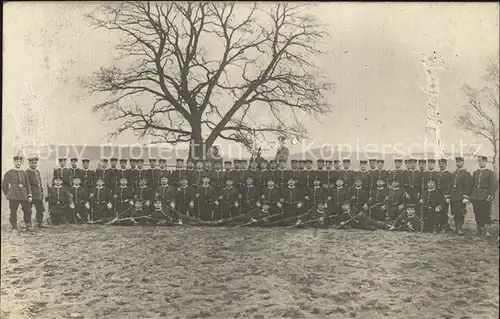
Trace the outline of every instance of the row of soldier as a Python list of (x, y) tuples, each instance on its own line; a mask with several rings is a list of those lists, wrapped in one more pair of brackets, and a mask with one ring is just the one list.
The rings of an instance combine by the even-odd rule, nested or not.
[[(83, 167), (79, 169), (77, 159), (71, 159), (71, 167), (66, 167), (66, 159), (59, 159), (60, 167), (54, 169), (53, 184), (45, 198), (49, 203), (52, 222), (56, 225), (62, 219), (72, 223), (130, 214), (150, 214), (157, 206), (174, 208), (181, 212), (203, 220), (213, 220), (247, 214), (251, 210), (263, 208), (283, 212), (283, 217), (291, 217), (320, 206), (326, 206), (329, 214), (334, 215), (340, 212), (343, 203), (348, 202), (355, 209), (367, 212), (367, 216), (377, 225), (376, 221), (395, 220), (404, 213), (407, 205), (417, 205), (427, 230), (439, 231), (447, 227), (449, 205), (454, 218), (457, 233), (462, 233), (466, 202), (472, 200), (479, 232), (483, 232), (490, 222), (491, 204), (495, 191), (496, 182), (493, 172), (485, 168), (486, 158), (480, 156), (478, 169), (472, 176), (463, 169), (463, 158), (456, 158), (457, 169), (452, 173), (446, 170), (447, 160), (439, 160), (439, 171), (434, 170), (435, 161), (404, 160), (405, 170), (402, 169), (403, 160), (395, 160), (396, 170), (389, 171), (383, 170), (384, 160), (360, 161), (360, 171), (350, 170), (350, 160), (336, 161), (317, 160), (317, 169), (312, 169), (312, 161), (291, 161), (290, 170), (286, 166), (286, 161), (262, 163), (242, 161), (227, 162), (215, 161), (188, 161), (185, 168), (183, 159), (179, 159), (174, 170), (167, 169), (165, 160), (159, 160), (159, 168), (154, 159), (149, 159), (150, 167), (145, 169), (143, 160), (110, 159), (111, 167), (107, 167), (108, 161), (103, 159), (96, 171), (89, 169), (89, 160), (82, 160)], [(43, 190), (40, 179), (40, 174), (36, 167), (38, 158), (31, 158), (26, 181), (17, 183), (22, 188), (25, 183), (29, 202), (37, 209), (37, 223), (41, 225)], [(6, 184), (16, 187), (15, 179), (22, 181), (21, 175), (14, 174), (4, 177), (3, 189), (5, 194), (12, 193)], [(11, 202), (11, 224), (13, 206), (16, 202)], [(18, 201), (16, 209), (23, 201)]]

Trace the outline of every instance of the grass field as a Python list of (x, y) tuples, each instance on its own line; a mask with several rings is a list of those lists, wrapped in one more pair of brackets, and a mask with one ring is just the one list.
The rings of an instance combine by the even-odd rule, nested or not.
[(499, 302), (498, 286), (499, 276), (499, 254), (496, 235), (488, 239), (477, 239), (471, 234), (473, 230), (472, 214), (468, 215), (466, 236), (398, 233), (383, 231), (252, 229), (186, 227), (182, 228), (124, 227), (86, 225), (53, 227), (28, 233), (11, 233), (4, 212), (2, 218), (1, 298), (1, 318), (12, 318), (281, 318), (497, 318)]

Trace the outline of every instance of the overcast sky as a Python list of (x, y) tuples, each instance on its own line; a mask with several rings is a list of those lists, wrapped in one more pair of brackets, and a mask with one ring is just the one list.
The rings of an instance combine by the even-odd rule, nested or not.
[[(426, 85), (423, 66), (415, 52), (436, 52), (444, 57), (447, 69), (439, 73), (440, 92), (440, 106), (442, 117), (442, 137), (445, 148), (461, 139), (473, 144), (477, 140), (453, 125), (453, 116), (465, 101), (459, 89), (465, 82), (477, 86), (490, 59), (498, 59), (499, 47), (499, 16), (498, 5), (491, 3), (368, 3), (323, 3), (316, 6), (312, 11), (327, 27), (332, 37), (327, 44), (329, 51), (324, 57), (317, 57), (317, 63), (337, 85), (335, 92), (327, 93), (333, 112), (318, 123), (311, 119), (304, 119), (310, 136), (320, 143), (355, 143), (358, 139), (363, 143), (409, 143), (422, 141), (425, 137), (424, 125), (426, 97), (420, 88)], [(16, 131), (14, 116), (27, 87), (36, 95), (38, 103), (47, 107), (48, 141), (54, 144), (58, 143), (97, 144), (106, 141), (106, 134), (113, 126), (101, 124), (99, 116), (90, 112), (95, 99), (83, 95), (78, 77), (89, 75), (103, 66), (108, 66), (114, 54), (113, 46), (117, 35), (90, 28), (83, 16), (99, 3), (57, 3), (12, 2), (4, 5), (3, 139), (4, 151), (8, 152)], [(125, 134), (116, 143), (132, 143), (137, 139)]]

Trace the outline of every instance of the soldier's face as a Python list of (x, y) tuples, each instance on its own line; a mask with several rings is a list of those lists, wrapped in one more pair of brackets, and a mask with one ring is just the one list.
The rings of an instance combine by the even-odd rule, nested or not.
[(162, 178), (161, 179), (161, 184), (163, 185), (167, 185), (168, 183), (168, 178), (164, 177)]
[(298, 167), (297, 163), (292, 163), (291, 166), (291, 168), (295, 170), (296, 168), (297, 170), (297, 165)]
[(399, 182), (394, 181), (392, 184), (393, 189), (394, 188), (398, 188), (399, 186)]
[(226, 186), (231, 187), (233, 185), (233, 181), (231, 180), (227, 180), (226, 182)]
[(137, 163), (137, 167), (140, 169), (144, 168), (143, 167), (143, 163), (139, 163), (141, 162)]
[(79, 186), (81, 182), (80, 179), (74, 179), (73, 181), (73, 185), (78, 186)]
[(102, 162), (101, 165), (103, 169), (107, 168), (107, 162)]
[(251, 168), (255, 170), (256, 168), (257, 170), (257, 165), (258, 167), (257, 162), (253, 161), (251, 164)]
[(84, 162), (83, 164), (83, 168), (88, 169), (89, 165), (89, 163), (88, 162)]
[(343, 166), (345, 170), (346, 168), (346, 170), (350, 167), (350, 163), (348, 162), (343, 162)]
[(336, 183), (337, 187), (342, 187), (344, 183), (343, 184), (343, 180), (337, 180)]
[(360, 164), (360, 170), (364, 171), (365, 169), (366, 171), (367, 165), (367, 164)]
[(121, 169), (125, 169), (126, 167), (126, 163), (121, 163), (120, 167)]
[(362, 181), (360, 180), (356, 180), (355, 183), (356, 188), (357, 187), (361, 187), (362, 185)]
[(56, 186), (60, 186), (62, 183), (62, 181), (58, 179), (54, 181), (54, 183)]
[(332, 164), (326, 164), (326, 168), (327, 170), (331, 170), (332, 166)]
[(396, 169), (400, 169), (402, 165), (402, 163), (400, 162), (395, 162), (395, 167)]
[(295, 184), (293, 180), (289, 180), (288, 182), (288, 186), (294, 186), (294, 184)]
[(116, 161), (111, 161), (111, 167), (114, 168), (117, 166), (118, 162)]
[(276, 169), (277, 165), (276, 163), (271, 163), (270, 165), (271, 169)]
[(199, 170), (203, 169), (203, 162), (197, 162), (196, 164), (196, 168)]
[(320, 186), (320, 181), (318, 180), (314, 180), (314, 186)]
[(141, 210), (142, 208), (142, 203), (138, 201), (136, 201), (134, 206), (135, 208), (135, 210)]
[(65, 167), (66, 165), (66, 161), (61, 161), (59, 162), (60, 166), (61, 167)]
[(416, 212), (415, 208), (411, 207), (407, 208), (407, 213), (408, 217), (413, 217), (415, 214), (415, 210)]
[(151, 162), (149, 163), (151, 168), (155, 168), (156, 166), (156, 162)]
[(268, 180), (268, 181), (267, 185), (268, 183), (268, 187), (274, 187), (274, 181), (272, 180)]
[(307, 163), (306, 166), (306, 168), (310, 170), (311, 168), (312, 170), (312, 163)]
[(376, 184), (377, 184), (378, 187), (383, 187), (384, 185), (384, 181), (382, 180), (377, 180)]
[(35, 162), (31, 162), (30, 161), (29, 166), (31, 169), (36, 169), (37, 167), (37, 163)]
[(279, 165), (280, 169), (284, 169), (285, 167), (285, 162), (280, 162)]
[(317, 165), (318, 169), (323, 169), (324, 167), (324, 163), (322, 162), (318, 162)]
[(211, 170), (212, 166), (212, 164), (208, 162), (205, 164), (205, 169), (207, 170)]
[(384, 165), (384, 163), (380, 162), (379, 161), (376, 165), (379, 170), (383, 169)]
[(421, 171), (425, 170), (426, 166), (426, 164), (425, 163), (421, 163), (419, 164), (419, 168)]
[(209, 179), (204, 178), (202, 181), (204, 185), (208, 185), (209, 183)]
[(216, 163), (214, 166), (215, 169), (220, 170), (221, 168), (221, 164), (220, 163)]
[(370, 161), (369, 164), (371, 169), (375, 169), (376, 167), (376, 162), (374, 161)]
[(240, 168), (240, 164), (238, 163), (234, 163), (233, 167), (234, 167), (235, 170), (238, 170)]
[(121, 179), (120, 182), (121, 187), (122, 186), (126, 186), (127, 184), (127, 180), (125, 179)]
[(267, 163), (263, 162), (262, 164), (261, 162), (261, 169), (267, 169), (268, 166)]
[(141, 186), (145, 186), (147, 183), (147, 181), (145, 180), (140, 180), (139, 185)]
[(299, 169), (303, 170), (305, 168), (305, 164), (302, 162), (298, 164)]
[(184, 186), (188, 185), (187, 184), (187, 179), (186, 181), (185, 179), (181, 181), (181, 185)]
[(228, 163), (224, 165), (224, 167), (226, 170), (230, 170), (232, 168), (231, 164)]
[(337, 170), (339, 170), (341, 166), (341, 164), (339, 163), (334, 163), (334, 168)]
[(478, 159), (478, 164), (480, 168), (485, 168), (486, 166), (486, 164), (487, 162), (481, 159), (479, 161)]
[(436, 188), (434, 187), (436, 186), (434, 181), (430, 180), (429, 182), (428, 180), (427, 187), (430, 189)]
[(464, 162), (462, 161), (457, 161), (456, 163), (456, 167), (460, 169), (461, 168), (464, 166)]
[(188, 162), (187, 165), (189, 169), (193, 169), (195, 165), (193, 162)]
[(183, 167), (183, 162), (179, 161), (180, 162), (176, 162), (176, 166), (178, 169)]
[(99, 180), (96, 182), (97, 186), (103, 186), (104, 185), (104, 181), (100, 180)]
[(350, 204), (348, 203), (343, 203), (341, 206), (342, 210), (344, 211), (348, 211), (350, 208)]
[(247, 179), (246, 182), (247, 186), (249, 186), (253, 184), (253, 180), (249, 179)]
[(130, 167), (133, 168), (137, 167), (136, 166), (136, 162), (131, 161), (130, 163)]
[(160, 210), (162, 207), (162, 203), (160, 202), (155, 202), (154, 205), (155, 209)]
[(77, 162), (76, 161), (72, 161), (71, 164), (72, 168), (77, 168)]
[(429, 163), (428, 166), (429, 171), (430, 170), (434, 170), (435, 168), (435, 163)]
[(263, 206), (262, 204), (262, 210), (263, 212), (267, 212), (269, 209), (269, 205), (268, 204), (264, 204)]
[(160, 162), (159, 166), (162, 170), (163, 169), (166, 167), (166, 163), (162, 162)]

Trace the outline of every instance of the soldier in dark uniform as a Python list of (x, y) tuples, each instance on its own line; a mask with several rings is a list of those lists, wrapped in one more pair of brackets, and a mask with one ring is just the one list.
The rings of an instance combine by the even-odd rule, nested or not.
[(195, 217), (200, 219), (204, 221), (209, 221), (213, 219), (213, 212), (215, 208), (215, 203), (214, 203), (217, 198), (217, 192), (215, 188), (209, 184), (210, 180), (208, 176), (202, 176), (202, 184), (197, 188), (196, 201), (196, 209), (198, 213)]
[(21, 167), (23, 162), (23, 156), (16, 156), (13, 158), (14, 164), (14, 168), (6, 172), (2, 181), (2, 190), (8, 201), (9, 199), (10, 216), (9, 220), (13, 230), (17, 230), (17, 211), (20, 205), (23, 212), (23, 219), (26, 227), (31, 228), (31, 202), (33, 201), (33, 197), (31, 189), (31, 184), (29, 180), (28, 175)]
[(159, 159), (158, 161), (159, 165), (160, 175), (160, 180), (163, 176), (164, 177), (170, 178), (170, 174), (166, 163), (167, 163), (166, 159)]
[(160, 184), (161, 175), (161, 171), (160, 168), (156, 167), (157, 161), (155, 158), (150, 158), (149, 161), (149, 165), (150, 165), (148, 173), (149, 177), (148, 186), (152, 189), (156, 189)]
[(419, 172), (415, 170), (415, 166), (412, 164), (417, 161), (412, 159), (408, 162), (407, 166), (407, 170), (403, 173), (404, 183), (403, 187), (409, 196), (407, 203), (417, 204), (416, 203), (421, 190), (419, 183)]
[(435, 163), (436, 163), (435, 159), (429, 159), (427, 160), (428, 174), (428, 179), (431, 180), (435, 181), (437, 185), (437, 181), (439, 173), (439, 172), (435, 170)]
[(422, 159), (420, 159), (419, 161), (418, 159), (419, 175), (419, 186), (420, 190), (419, 193), (422, 194), (426, 191), (427, 187), (427, 183), (430, 178), (430, 175), (428, 171), (426, 171), (427, 161)]
[(155, 193), (155, 199), (157, 199), (161, 201), (164, 207), (168, 205), (172, 207), (175, 207), (175, 203), (176, 193), (177, 190), (175, 186), (169, 185), (169, 181), (167, 176), (161, 178), (160, 182), (160, 186), (157, 187)]
[(66, 187), (70, 187), (71, 182), (70, 175), (70, 169), (66, 167), (66, 162), (67, 162), (66, 158), (59, 158), (59, 163), (60, 167), (53, 170), (53, 182), (55, 178), (56, 177), (60, 177), (62, 181), (62, 186)]
[(95, 171), (89, 168), (90, 159), (82, 159), (82, 168), (79, 173), (80, 173), (80, 178), (82, 186), (86, 189), (89, 194), (91, 189), (94, 185), (95, 175)]
[(372, 179), (370, 183), (370, 188), (372, 189), (376, 187), (376, 181), (380, 179), (384, 181), (387, 185), (389, 179), (389, 175), (388, 171), (384, 170), (384, 162), (386, 162), (382, 159), (377, 159), (376, 164), (376, 169), (372, 171)]
[(193, 173), (192, 182), (190, 185), (196, 188), (202, 184), (202, 180), (206, 173), (204, 169), (204, 162), (201, 160), (196, 160), (195, 165), (195, 169)]
[(331, 160), (327, 160), (325, 161), (326, 165), (326, 168), (325, 168), (327, 172), (327, 179), (325, 187), (328, 188), (334, 187), (335, 183), (335, 175), (333, 169), (333, 161)]
[(129, 159), (130, 167), (126, 172), (127, 179), (128, 181), (128, 186), (134, 188), (138, 185), (139, 173), (139, 171), (137, 167), (137, 160), (135, 159)]
[(125, 177), (121, 177), (119, 182), (119, 186), (115, 190), (114, 199), (115, 197), (116, 211), (117, 215), (123, 217), (128, 217), (132, 215), (126, 212), (131, 212), (134, 206), (134, 188), (127, 185), (128, 181)]
[(309, 188), (313, 187), (314, 173), (312, 169), (312, 167), (313, 161), (308, 159), (309, 160), (304, 160), (306, 165), (304, 170), (298, 172), (297, 178), (298, 185), (296, 185), (302, 193), (306, 193)]
[(54, 184), (49, 190), (46, 200), (49, 204), (50, 210), (50, 217), (52, 225), (59, 225), (65, 218), (70, 205), (72, 204), (72, 198), (70, 193), (67, 188), (62, 186), (62, 178), (56, 175), (54, 180)]
[(356, 179), (360, 179), (362, 184), (362, 187), (367, 190), (371, 190), (371, 181), (372, 175), (371, 171), (367, 170), (367, 166), (368, 162), (365, 160), (360, 160), (360, 170), (355, 176)]
[[(341, 204), (342, 210), (341, 214), (339, 219), (341, 220), (340, 225), (344, 226), (348, 222), (351, 227), (355, 229), (370, 230), (385, 229), (389, 228), (384, 223), (374, 220), (367, 216), (367, 210), (359, 210), (351, 205), (349, 201), (346, 201)], [(347, 221), (350, 220), (350, 222)]]
[(420, 218), (416, 215), (416, 204), (407, 204), (404, 211), (399, 215), (392, 225), (389, 230), (400, 230), (407, 231), (411, 232), (420, 231), (422, 226)]
[(179, 212), (193, 218), (194, 212), (195, 207), (194, 202), (196, 195), (196, 191), (192, 186), (188, 184), (188, 181), (186, 177), (184, 177), (180, 180), (180, 184), (177, 189), (176, 196), (176, 208)]
[(328, 194), (328, 190), (325, 188), (321, 186), (321, 182), (320, 178), (317, 174), (314, 178), (313, 187), (311, 188), (305, 189), (304, 197), (305, 199), (305, 209), (308, 210), (314, 207), (317, 207), (320, 201), (324, 201), (327, 200)]
[(463, 228), (465, 217), (466, 211), (466, 204), (469, 203), (469, 197), (471, 193), (473, 185), (473, 182), (471, 174), (463, 168), (464, 164), (464, 159), (461, 157), (455, 157), (457, 170), (456, 169), (452, 176), (452, 181), (449, 200), (451, 208), (451, 214), (453, 215), (455, 223), (455, 230), (458, 235), (463, 235)]
[(376, 170), (377, 166), (376, 168), (377, 158), (370, 158), (369, 161), (370, 170)]
[(219, 199), (216, 204), (220, 205), (219, 211), (215, 210), (217, 216), (216, 220), (225, 219), (232, 217), (237, 216), (239, 210), (240, 202), (239, 192), (233, 185), (233, 181), (230, 177), (226, 179), (226, 187), (222, 188), (220, 192)]
[(110, 172), (108, 168), (107, 167), (108, 163), (108, 159), (101, 159), (101, 166), (96, 169), (95, 172), (95, 178), (96, 180), (100, 178), (103, 179), (105, 185), (109, 188), (107, 184), (109, 181)]
[(282, 192), (283, 206), (284, 218), (288, 218), (296, 216), (301, 214), (303, 210), (304, 202), (304, 196), (302, 192), (295, 186), (295, 179), (289, 179), (287, 184), (288, 186), (284, 188)]
[(351, 163), (350, 159), (346, 159), (342, 160), (343, 168), (340, 173), (340, 178), (343, 179), (345, 187), (347, 187), (348, 188), (352, 186), (354, 182), (355, 172), (351, 169), (350, 168)]
[(259, 188), (262, 189), (266, 187), (267, 187), (268, 183), (269, 180), (273, 178), (272, 177), (270, 170), (268, 168), (268, 164), (267, 160), (263, 160), (260, 164), (259, 179)]
[(96, 177), (96, 186), (92, 188), (89, 196), (91, 203), (91, 220), (95, 221), (100, 219), (105, 218), (111, 217), (113, 196), (112, 192), (105, 185), (104, 179), (101, 177)]
[(43, 227), (43, 216), (45, 209), (43, 202), (44, 198), (44, 191), (40, 172), (37, 168), (38, 158), (33, 157), (28, 159), (29, 163), (29, 167), (26, 171), (31, 189), (32, 195), (32, 199), (31, 203), (30, 212), (34, 205), (36, 212), (36, 216), (35, 218), (38, 229)]
[(183, 178), (187, 178), (186, 174), (186, 170), (184, 168), (184, 160), (182, 159), (176, 159), (176, 168), (170, 172), (170, 182), (171, 182), (173, 186), (178, 187), (180, 186), (180, 182)]
[(224, 187), (225, 179), (225, 173), (223, 169), (222, 168), (222, 160), (220, 159), (216, 159), (218, 160), (214, 160), (214, 167), (210, 172), (210, 181), (211, 185), (215, 188), (217, 192), (223, 187)]
[(261, 196), (262, 202), (264, 202), (268, 203), (269, 207), (269, 215), (274, 215), (278, 213), (282, 209), (281, 196), (280, 191), (275, 186), (274, 180), (270, 179), (267, 182), (267, 186), (261, 190)]
[(388, 188), (392, 187), (392, 183), (395, 179), (396, 180), (398, 181), (400, 185), (404, 185), (404, 176), (405, 172), (402, 168), (403, 161), (400, 159), (395, 159), (394, 161), (395, 165), (395, 169), (389, 172), (388, 180), (385, 184), (389, 187)]
[(259, 165), (257, 161), (252, 160), (251, 162), (250, 160), (250, 167), (248, 170), (248, 172), (247, 177), (251, 177), (253, 181), (254, 186), (258, 188), (259, 186), (260, 188), (260, 174)]
[(423, 231), (437, 233), (438, 230), (436, 226), (439, 221), (439, 215), (442, 208), (442, 203), (444, 200), (436, 188), (436, 183), (432, 180), (430, 180), (426, 183), (428, 184), (425, 190), (420, 197), (419, 203), (421, 204), (422, 211)]
[[(136, 183), (138, 184), (140, 184), (141, 180), (146, 180), (146, 186), (149, 182), (150, 178), (149, 169), (145, 169), (144, 166), (144, 159), (138, 159), (137, 162), (137, 168), (138, 170), (137, 175), (137, 179)], [(137, 185), (136, 188), (140, 186), (141, 185)]]
[(486, 167), (487, 163), (487, 156), (479, 156), (478, 161), (479, 169), (473, 172), (472, 179), (473, 177), (473, 186), (470, 198), (473, 206), (473, 209), (477, 226), (477, 235), (490, 235), (487, 228), (491, 222), (491, 216), (492, 202), (494, 198), (497, 187), (496, 177), (494, 172)]
[(120, 166), (121, 167), (117, 168), (115, 178), (116, 182), (115, 189), (120, 186), (121, 180), (123, 178), (125, 178), (127, 181), (128, 183), (127, 168), (127, 159), (121, 159), (119, 160)]
[(300, 171), (305, 170), (306, 162), (305, 160), (298, 160), (298, 170)]
[(404, 208), (407, 200), (411, 197), (409, 195), (402, 187), (401, 189), (398, 180), (393, 180), (391, 190), (390, 188), (388, 192), (388, 216), (390, 220), (394, 220), (400, 215)]
[(152, 207), (152, 202), (154, 198), (154, 190), (149, 187), (148, 186), (148, 178), (145, 176), (139, 179), (139, 186), (135, 188), (134, 193), (134, 200), (135, 202), (139, 201), (142, 202), (144, 213), (144, 214), (149, 215), (150, 211)]
[(363, 188), (363, 183), (361, 179), (356, 179), (353, 186), (349, 188), (349, 198), (351, 201), (351, 206), (355, 208), (359, 211), (363, 210), (364, 211), (368, 212), (368, 208), (369, 208), (368, 204), (369, 200), (369, 190)]
[(325, 160), (323, 159), (318, 159), (317, 162), (317, 168), (314, 172), (314, 174), (315, 178), (319, 178), (320, 182), (320, 184), (322, 187), (328, 184), (328, 172), (325, 168)]
[(286, 188), (287, 182), (288, 181), (287, 176), (288, 178), (287, 173), (286, 162), (284, 159), (280, 159), (279, 162), (279, 168), (275, 173), (275, 182), (279, 188), (284, 189), (282, 188)]
[(80, 170), (78, 167), (78, 159), (76, 158), (71, 158), (70, 160), (70, 164), (71, 166), (69, 170), (70, 170), (70, 183), (72, 183), (74, 177), (79, 177), (80, 175)]
[(260, 206), (260, 194), (259, 190), (254, 184), (253, 177), (248, 177), (246, 181), (246, 185), (240, 190), (242, 204), (241, 209), (242, 207), (242, 214), (246, 214), (257, 208), (257, 206)]
[(277, 161), (275, 160), (270, 160), (269, 163), (269, 169), (271, 178), (275, 181), (275, 184), (278, 188), (279, 186), (277, 180), (277, 170), (278, 166), (277, 165)]
[(448, 211), (449, 213), (449, 196), (451, 188), (452, 179), (452, 175), (447, 169), (447, 159), (439, 159), (439, 169), (436, 179), (436, 187), (440, 194), (443, 200), (442, 203), (442, 209), (439, 214), (440, 221), (436, 226), (436, 228), (443, 232), (448, 231), (453, 231), (449, 224)]
[(89, 196), (88, 190), (81, 186), (81, 179), (76, 175), (73, 179), (72, 185), (69, 189), (69, 193), (71, 194), (72, 198), (72, 205), (70, 205), (71, 210), (67, 212), (72, 216), (68, 216), (68, 222), (72, 224), (75, 223), (81, 224), (87, 222), (88, 214), (88, 210), (90, 209)]
[(210, 160), (208, 159), (204, 161), (204, 176), (205, 176), (209, 177), (209, 181), (211, 180), (213, 167), (218, 160)]
[(118, 162), (118, 158), (112, 157), (114, 158), (110, 158), (110, 167), (107, 171), (107, 177), (106, 184), (113, 193), (116, 187), (119, 182), (118, 175), (118, 170), (119, 170), (117, 166)]
[(377, 183), (377, 188), (370, 190), (370, 194), (369, 203), (370, 207), (373, 207), (370, 212), (370, 217), (378, 221), (384, 221), (388, 219), (388, 212), (387, 208), (389, 196), (388, 190), (385, 186), (385, 182), (382, 180), (377, 180), (376, 185)]
[(347, 187), (345, 187), (343, 179), (337, 179), (335, 187), (330, 189), (330, 192), (328, 198), (329, 201), (328, 206), (331, 215), (334, 214), (339, 214), (341, 208), (340, 204), (345, 201), (350, 199), (349, 198), (349, 192)]

